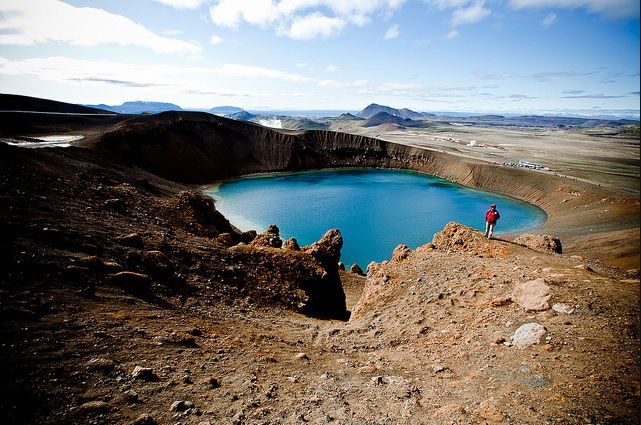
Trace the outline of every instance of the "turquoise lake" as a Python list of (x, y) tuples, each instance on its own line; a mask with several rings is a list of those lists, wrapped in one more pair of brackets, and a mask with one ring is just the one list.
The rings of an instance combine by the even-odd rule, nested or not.
[(317, 241), (328, 229), (339, 228), (344, 238), (341, 261), (349, 268), (355, 262), (364, 268), (372, 261), (380, 262), (391, 258), (392, 251), (399, 244), (406, 244), (412, 249), (430, 242), (435, 233), (442, 230), (448, 222), (453, 221), (484, 231), (485, 227), (484, 213), (494, 202), (502, 216), (495, 228), (495, 235), (526, 231), (541, 226), (547, 217), (542, 210), (530, 204), (504, 196), (469, 188), (434, 177), (410, 172), (360, 169), (342, 169), (242, 178), (226, 181), (205, 191), (216, 200), (217, 209), (241, 230), (255, 229), (262, 233), (270, 223), (278, 225), (283, 240), (294, 236), (302, 247)]

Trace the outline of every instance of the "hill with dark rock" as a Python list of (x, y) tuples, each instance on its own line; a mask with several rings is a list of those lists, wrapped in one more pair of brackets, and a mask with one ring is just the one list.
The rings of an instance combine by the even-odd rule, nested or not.
[(422, 119), (430, 117), (435, 117), (435, 115), (433, 114), (421, 112), (416, 112), (406, 108), (398, 109), (392, 108), (387, 106), (379, 105), (374, 103), (369, 105), (361, 111), (355, 115), (362, 118), (368, 119), (381, 112), (391, 115), (403, 118), (416, 119)]
[(408, 118), (403, 118), (399, 116), (393, 115), (386, 112), (379, 112), (368, 119), (361, 125), (364, 127), (372, 127), (384, 124), (396, 124), (405, 127), (424, 127), (426, 123)]
[(8, 94), (0, 94), (0, 111), (19, 111), (42, 112), (76, 114), (101, 114), (112, 113), (113, 111), (96, 107), (91, 107), (51, 100), (27, 96)]

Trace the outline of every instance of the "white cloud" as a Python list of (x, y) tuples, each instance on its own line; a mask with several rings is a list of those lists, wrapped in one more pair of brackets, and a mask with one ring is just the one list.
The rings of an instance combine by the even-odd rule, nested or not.
[(556, 22), (557, 16), (555, 13), (548, 13), (550, 14), (546, 15), (544, 19), (542, 20), (541, 25), (545, 27), (548, 27), (552, 25)]
[(388, 28), (384, 36), (384, 39), (387, 40), (397, 38), (399, 35), (399, 25), (395, 24)]
[(193, 9), (197, 8), (205, 2), (205, 0), (154, 0), (166, 5), (171, 6), (175, 8), (186, 8)]
[(78, 46), (96, 46), (102, 44), (118, 44), (124, 46), (141, 46), (162, 53), (179, 53), (199, 54), (202, 48), (196, 44), (157, 35), (126, 17), (110, 13), (101, 9), (85, 7), (78, 8), (57, 0), (3, 0), (0, 6), (0, 11), (5, 17), (0, 22), (0, 44), (11, 45), (31, 45), (52, 42), (63, 42)]
[(325, 68), (325, 72), (333, 73), (334, 72), (338, 71), (339, 67), (337, 65), (331, 64)]
[(447, 39), (453, 39), (459, 36), (460, 35), (459, 31), (455, 30), (453, 30), (449, 32), (445, 35), (446, 40)]
[(367, 24), (374, 13), (381, 12), (385, 14), (391, 14), (407, 0), (251, 0), (215, 0), (215, 4), (210, 9), (211, 21), (217, 25), (237, 29), (242, 22), (262, 27), (273, 27), (279, 35), (283, 35), (296, 39), (305, 40), (320, 37), (329, 37), (337, 34), (350, 24), (360, 26)]
[(458, 26), (458, 25), (475, 23), (480, 21), (489, 15), (491, 12), (490, 10), (484, 7), (484, 1), (478, 1), (468, 7), (456, 9), (452, 15), (451, 22), (450, 22), (452, 26)]
[(220, 94), (226, 91), (208, 86), (204, 82), (216, 81), (218, 76), (246, 79), (270, 79), (283, 81), (291, 83), (316, 83), (311, 78), (274, 69), (236, 64), (227, 64), (217, 67), (185, 67), (169, 65), (136, 65), (118, 62), (86, 60), (63, 57), (54, 57), (11, 60), (0, 56), (0, 74), (17, 76), (26, 75), (32, 75), (42, 80), (62, 83), (87, 84), (126, 87), (162, 87), (185, 91), (204, 90), (210, 90)]
[(317, 12), (297, 19), (292, 22), (291, 27), (285, 33), (291, 38), (301, 40), (309, 40), (319, 37), (328, 38), (337, 34), (343, 29), (347, 22), (340, 18), (332, 18), (325, 16)]
[(589, 12), (601, 14), (614, 18), (639, 18), (639, 0), (510, 0), (511, 6), (518, 9), (525, 8), (564, 8), (575, 9), (580, 8), (587, 9)]
[(217, 35), (212, 35), (210, 38), (210, 44), (215, 45), (221, 43), (223, 40), (223, 38)]

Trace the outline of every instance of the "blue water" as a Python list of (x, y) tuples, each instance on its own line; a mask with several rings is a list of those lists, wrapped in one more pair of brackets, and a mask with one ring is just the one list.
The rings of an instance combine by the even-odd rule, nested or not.
[(484, 213), (494, 202), (502, 216), (496, 226), (495, 235), (525, 231), (541, 226), (547, 217), (542, 210), (524, 202), (504, 196), (468, 188), (434, 177), (410, 172), (356, 169), (320, 171), (244, 178), (227, 181), (205, 192), (217, 199), (216, 206), (231, 222), (242, 230), (255, 229), (262, 233), (270, 223), (278, 225), (283, 239), (295, 237), (301, 246), (316, 242), (328, 229), (339, 228), (344, 238), (341, 260), (349, 267), (353, 262), (365, 267), (371, 261), (379, 262), (391, 258), (392, 250), (402, 242), (413, 249), (431, 241), (434, 233), (441, 231), (447, 222), (454, 221), (484, 231), (485, 227)]

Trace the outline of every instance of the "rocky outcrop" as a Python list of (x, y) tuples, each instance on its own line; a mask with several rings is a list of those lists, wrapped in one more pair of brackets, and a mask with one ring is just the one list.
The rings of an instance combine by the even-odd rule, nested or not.
[(196, 235), (213, 238), (222, 233), (229, 233), (234, 240), (240, 240), (238, 232), (222, 214), (216, 210), (214, 200), (209, 196), (205, 195), (198, 191), (194, 190), (192, 191), (183, 191), (164, 201), (162, 206), (163, 210), (158, 212), (158, 216), (164, 219), (173, 228), (177, 227)]
[(444, 230), (435, 234), (432, 241), (432, 246), (437, 249), (452, 252), (462, 252), (490, 257), (496, 257), (501, 258), (506, 256), (506, 252), (505, 248), (484, 238), (481, 232), (455, 222), (450, 222), (445, 226)]
[(518, 236), (514, 241), (516, 243), (537, 251), (553, 254), (555, 253), (562, 254), (562, 248), (561, 241), (555, 237), (547, 235), (538, 235), (527, 233)]
[(268, 227), (266, 231), (262, 233), (257, 235), (250, 243), (251, 246), (260, 247), (264, 247), (281, 248), (283, 244), (282, 240), (279, 236), (279, 228), (273, 224)]

